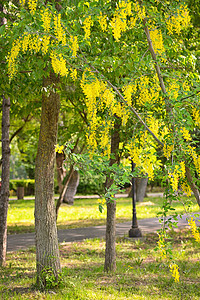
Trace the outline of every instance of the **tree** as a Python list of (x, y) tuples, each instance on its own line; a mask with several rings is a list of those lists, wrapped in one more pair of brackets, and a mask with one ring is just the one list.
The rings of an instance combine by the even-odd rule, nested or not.
[[(120, 1), (116, 3), (92, 1), (88, 2), (80, 1), (78, 7), (66, 5), (70, 10), (66, 18), (65, 2), (58, 15), (49, 5), (42, 11), (29, 3), (31, 15), (26, 14), (30, 30), (24, 29), (25, 34), (18, 37), (13, 46), (8, 64), (11, 79), (15, 75), (18, 56), (21, 52), (29, 57), (33, 53), (37, 56), (41, 55), (45, 56), (45, 65), (50, 73), (49, 57), (54, 73), (59, 75), (63, 81), (70, 77), (79, 78), (80, 86), (85, 97), (85, 103), (89, 125), (89, 132), (87, 136), (87, 141), (92, 155), (96, 151), (102, 155), (110, 155), (110, 142), (115, 122), (113, 121), (116, 116), (121, 119), (124, 132), (130, 123), (136, 127), (131, 138), (124, 146), (128, 155), (133, 159), (136, 166), (136, 174), (147, 174), (152, 181), (155, 171), (161, 163), (157, 153), (157, 142), (165, 158), (163, 179), (168, 183), (166, 195), (166, 207), (170, 207), (171, 200), (175, 198), (179, 183), (188, 194), (192, 189), (199, 204), (199, 194), (195, 180), (194, 172), (199, 173), (199, 156), (194, 147), (190, 132), (195, 126), (199, 126), (200, 112), (191, 102), (191, 98), (198, 104), (198, 88), (199, 75), (195, 67), (195, 56), (186, 49), (186, 36), (190, 21), (189, 11), (186, 5), (181, 3), (160, 1)], [(110, 199), (111, 192), (109, 188), (106, 197)], [(110, 268), (115, 265), (113, 261)], [(31, 24), (33, 18), (35, 22)], [(111, 214), (115, 211), (111, 209)]]
[[(35, 184), (35, 220), (36, 242), (37, 282), (40, 287), (45, 287), (46, 285), (47, 276), (51, 273), (51, 276), (54, 276), (55, 281), (59, 281), (59, 274), (61, 270), (59, 255), (58, 240), (57, 236), (56, 219), (54, 196), (54, 173), (55, 151), (55, 146), (57, 142), (57, 133), (58, 119), (60, 104), (60, 96), (52, 89), (49, 95), (43, 94), (42, 104), (41, 123), (38, 147), (36, 159)], [(53, 85), (55, 88), (59, 81), (59, 79), (52, 72), (48, 78), (44, 79), (44, 87), (48, 88)]]
[(1, 223), (0, 230), (0, 265), (5, 265), (6, 258), (7, 236), (7, 216), (9, 197), (9, 165), (10, 155), (9, 140), (10, 112), (10, 101), (9, 97), (8, 99), (3, 96), (2, 122), (2, 175), (2, 179), (0, 193), (0, 225)]

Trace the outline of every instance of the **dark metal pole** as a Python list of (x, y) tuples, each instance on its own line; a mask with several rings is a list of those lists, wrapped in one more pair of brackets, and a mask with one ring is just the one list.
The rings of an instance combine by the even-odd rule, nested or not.
[[(138, 226), (137, 218), (136, 213), (136, 207), (135, 190), (135, 179), (136, 178), (132, 177), (132, 209), (133, 207), (132, 214), (132, 227), (129, 231), (129, 237), (142, 237), (142, 233)], [(134, 172), (135, 166), (136, 165), (132, 160), (132, 172)]]

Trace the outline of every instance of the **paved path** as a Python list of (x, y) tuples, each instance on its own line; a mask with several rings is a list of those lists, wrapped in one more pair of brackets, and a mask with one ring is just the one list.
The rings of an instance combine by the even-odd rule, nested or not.
[[(91, 227), (83, 228), (69, 229), (63, 230), (59, 230), (58, 233), (59, 242), (70, 242), (81, 241), (81, 240), (105, 236), (105, 228), (107, 228), (104, 225), (100, 226)], [(35, 233), (28, 233), (26, 234), (22, 234), (8, 235), (8, 243), (7, 250), (8, 252), (23, 249), (25, 249), (35, 245)], [(157, 218), (151, 218), (147, 219), (142, 219), (138, 221), (139, 228), (141, 229), (143, 234), (154, 232), (160, 229), (161, 225)], [(116, 225), (116, 235), (121, 236), (128, 235), (128, 232), (131, 227), (131, 222), (127, 222), (125, 223), (121, 223)], [(179, 228), (187, 226), (186, 215), (184, 215), (181, 220), (179, 217), (178, 224)], [(199, 221), (197, 225), (200, 226), (200, 222)], [(199, 214), (199, 220), (200, 218), (200, 212)]]

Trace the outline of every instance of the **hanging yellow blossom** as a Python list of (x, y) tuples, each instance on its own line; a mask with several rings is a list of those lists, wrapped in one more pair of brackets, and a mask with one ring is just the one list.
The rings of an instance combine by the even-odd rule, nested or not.
[(146, 16), (145, 7), (143, 7), (145, 6), (141, 7), (138, 2), (137, 2), (133, 4), (134, 8), (135, 12), (136, 10), (137, 15), (140, 19), (144, 19)]
[(123, 94), (124, 92), (124, 97), (127, 103), (127, 104), (131, 106), (132, 104), (132, 95), (135, 91), (136, 93), (137, 87), (137, 85), (131, 84), (125, 86), (122, 88)]
[(190, 227), (192, 230), (192, 234), (196, 241), (200, 243), (200, 234), (197, 228), (195, 221), (193, 217), (192, 216), (190, 220), (188, 220), (188, 223)]
[(193, 108), (192, 111), (192, 113), (195, 123), (196, 126), (200, 126), (200, 114), (199, 110), (198, 110), (195, 108)]
[(42, 26), (43, 27), (45, 32), (49, 32), (51, 27), (51, 15), (48, 9), (45, 9), (41, 14), (41, 18), (43, 23)]
[[(140, 157), (138, 156), (140, 156), (140, 152), (137, 146), (135, 145), (137, 144), (131, 141), (126, 147), (129, 153), (129, 157), (130, 156), (132, 161), (137, 165), (135, 166), (139, 166), (141, 163)], [(138, 142), (137, 140), (134, 142)]]
[(173, 147), (173, 145), (168, 145), (165, 143), (163, 147), (163, 153), (166, 158), (169, 159), (173, 150), (174, 145)]
[(165, 259), (167, 256), (165, 241), (165, 238), (163, 234), (160, 234), (159, 237), (158, 243), (157, 241), (159, 251), (162, 259)]
[(77, 70), (76, 69), (72, 69), (71, 67), (70, 72), (71, 70), (70, 74), (71, 78), (75, 81), (77, 78)]
[(37, 0), (28, 0), (28, 6), (30, 10), (31, 13), (34, 14), (35, 14), (36, 9), (37, 5)]
[(164, 47), (162, 33), (160, 29), (155, 28), (151, 28), (150, 31), (150, 35), (153, 46), (156, 53), (160, 55), (165, 52), (165, 48)]
[(70, 36), (70, 41), (71, 45), (69, 46), (72, 51), (72, 55), (75, 57), (77, 56), (77, 52), (79, 47), (78, 44), (78, 40), (77, 36)]
[(101, 11), (99, 18), (98, 16), (98, 18), (100, 26), (103, 32), (107, 30), (107, 15), (105, 15), (103, 16)]
[(189, 132), (185, 127), (181, 127), (181, 131), (185, 140), (187, 141), (191, 141), (192, 140), (191, 136)]
[(21, 49), (21, 42), (19, 39), (15, 41), (12, 46), (11, 51), (12, 52), (8, 53), (8, 71), (10, 79), (12, 79), (16, 73), (16, 60)]
[(191, 18), (190, 19), (189, 11), (186, 5), (181, 5), (179, 9), (177, 10), (177, 14), (172, 16), (166, 15), (166, 23), (167, 29), (169, 34), (173, 34), (174, 32), (178, 34), (180, 34), (181, 30), (183, 30), (190, 26), (190, 22)]
[(128, 21), (129, 27), (130, 28), (132, 28), (130, 29), (135, 28), (135, 25), (138, 18), (136, 17), (138, 16), (134, 17), (136, 16), (131, 16), (129, 22)]
[(19, 0), (20, 5), (23, 5), (24, 7), (26, 0)]
[(192, 195), (192, 191), (190, 187), (187, 183), (186, 184), (185, 182), (181, 184), (181, 187), (183, 191), (186, 195), (186, 196), (190, 197)]
[(168, 176), (169, 179), (173, 190), (175, 193), (178, 189), (178, 183), (179, 177), (177, 173), (175, 172), (173, 173), (169, 173)]
[(42, 40), (37, 34), (32, 34), (34, 35), (30, 35), (29, 38), (29, 50), (32, 52), (38, 53), (39, 52), (41, 48)]
[(171, 272), (173, 277), (174, 277), (174, 281), (177, 282), (179, 282), (180, 275), (179, 272), (179, 268), (177, 264), (171, 264), (169, 265), (170, 271)]
[(116, 41), (119, 41), (122, 32), (126, 31), (127, 27), (127, 16), (129, 16), (132, 14), (131, 9), (131, 1), (120, 1), (117, 7), (114, 15), (110, 23), (112, 29), (113, 35)]
[(60, 74), (62, 76), (66, 76), (68, 73), (68, 69), (66, 67), (66, 61), (62, 56), (62, 54), (57, 54), (53, 52), (50, 54), (51, 62), (54, 72), (57, 74)]
[(65, 46), (66, 44), (66, 36), (63, 28), (61, 22), (61, 14), (55, 14), (54, 17), (54, 29), (55, 35), (59, 42), (62, 42), (62, 45)]
[(93, 24), (93, 20), (92, 22), (91, 16), (90, 16), (86, 18), (83, 23), (83, 27), (85, 34), (85, 39), (89, 39), (91, 34), (91, 27)]
[(25, 35), (24, 34), (22, 41), (22, 46), (21, 44), (22, 50), (23, 54), (24, 53), (28, 50), (29, 44), (29, 42), (31, 35), (29, 34)]
[(50, 36), (43, 36), (42, 41), (42, 45), (41, 49), (43, 54), (46, 54), (48, 51), (49, 46), (50, 42)]

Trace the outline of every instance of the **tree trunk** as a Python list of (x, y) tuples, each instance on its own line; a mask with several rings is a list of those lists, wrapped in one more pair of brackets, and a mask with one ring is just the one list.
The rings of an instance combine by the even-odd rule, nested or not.
[(63, 163), (65, 159), (65, 154), (63, 153), (58, 153), (57, 151), (56, 155), (56, 159), (57, 173), (57, 178), (59, 190), (59, 193), (61, 193), (63, 188), (63, 181), (66, 175), (66, 171), (64, 167), (63, 168)]
[(148, 178), (136, 178), (136, 202), (142, 202), (144, 199), (146, 191), (148, 180)]
[[(111, 272), (116, 270), (116, 251), (115, 247), (116, 225), (116, 200), (114, 199), (115, 200), (110, 199), (107, 203), (107, 210), (106, 231), (106, 242), (105, 259), (104, 270), (107, 272)], [(119, 163), (119, 146), (120, 138), (119, 133), (120, 125), (119, 120), (116, 119), (115, 122), (114, 127), (114, 131), (111, 136), (111, 153), (114, 154), (114, 158), (110, 158), (110, 166), (112, 166), (115, 162)], [(108, 188), (112, 185), (113, 181), (110, 177), (106, 177), (106, 188)]]
[(63, 202), (69, 204), (69, 205), (73, 205), (74, 203), (74, 197), (77, 191), (77, 188), (79, 184), (79, 174), (77, 170), (74, 170), (74, 171), (69, 182), (69, 184), (63, 199)]
[(56, 215), (54, 197), (54, 173), (55, 151), (55, 147), (57, 140), (57, 135), (58, 119), (60, 103), (60, 97), (54, 90), (59, 80), (52, 72), (47, 79), (44, 79), (43, 85), (51, 90), (49, 95), (44, 93), (42, 99), (42, 104), (41, 123), (38, 147), (36, 159), (35, 182), (35, 220), (36, 242), (36, 254), (37, 276), (37, 282), (40, 287), (45, 287), (48, 273), (52, 274), (57, 282), (59, 272), (61, 271), (56, 222)]
[(6, 259), (7, 236), (7, 217), (9, 197), (9, 186), (10, 164), (10, 158), (9, 137), (10, 115), (10, 99), (8, 98), (6, 99), (3, 95), (2, 121), (2, 178), (0, 194), (0, 264), (1, 266), (5, 265)]
[(18, 200), (23, 199), (24, 199), (24, 187), (17, 187), (17, 198)]
[[(135, 178), (135, 196), (136, 202), (141, 202), (143, 201), (146, 194), (146, 190), (148, 181), (148, 178)], [(128, 197), (132, 197), (132, 187), (129, 192)]]

